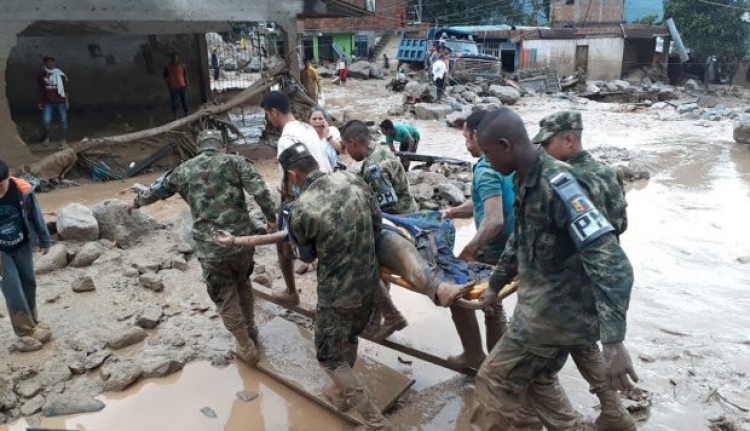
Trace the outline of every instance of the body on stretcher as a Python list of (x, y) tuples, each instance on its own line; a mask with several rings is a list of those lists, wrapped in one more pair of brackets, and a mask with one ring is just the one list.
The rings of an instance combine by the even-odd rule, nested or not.
[[(456, 300), (455, 305), (464, 308), (478, 310), (482, 308), (481, 303), (477, 301), (484, 291), (489, 288), (489, 282), (485, 281), (475, 285), (470, 291), (465, 294), (463, 298)], [(409, 284), (405, 279), (386, 266), (380, 266), (380, 272), (381, 278), (384, 282), (394, 284), (413, 291), (417, 291), (414, 287)], [(383, 224), (397, 231), (404, 237), (414, 243), (414, 237), (409, 230), (392, 222), (384, 217)], [(518, 285), (517, 280), (503, 287), (498, 295), (501, 300), (515, 293)]]

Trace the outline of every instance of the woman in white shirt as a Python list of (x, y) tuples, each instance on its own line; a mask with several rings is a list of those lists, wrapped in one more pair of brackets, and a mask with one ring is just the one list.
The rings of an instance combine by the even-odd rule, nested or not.
[(328, 124), (321, 109), (315, 109), (312, 113), (309, 119), (309, 123), (316, 131), (320, 139), (322, 148), (324, 149), (330, 163), (331, 167), (335, 168), (338, 161), (338, 155), (344, 152), (343, 146), (341, 142), (341, 135), (339, 130), (335, 127)]

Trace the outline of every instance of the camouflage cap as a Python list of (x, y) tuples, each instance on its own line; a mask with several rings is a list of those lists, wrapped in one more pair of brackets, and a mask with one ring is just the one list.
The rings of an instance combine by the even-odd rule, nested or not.
[(543, 118), (540, 122), (540, 130), (537, 135), (533, 138), (532, 143), (539, 144), (546, 142), (558, 133), (571, 130), (578, 131), (583, 130), (581, 115), (577, 112), (567, 111), (561, 111)]
[(301, 143), (296, 143), (282, 152), (278, 157), (278, 161), (284, 171), (287, 171), (291, 165), (298, 161), (308, 157), (312, 158), (313, 157), (305, 145)]
[(208, 129), (200, 132), (196, 139), (196, 143), (199, 148), (209, 147), (213, 148), (220, 147), (223, 143), (223, 136), (220, 130), (212, 129)]

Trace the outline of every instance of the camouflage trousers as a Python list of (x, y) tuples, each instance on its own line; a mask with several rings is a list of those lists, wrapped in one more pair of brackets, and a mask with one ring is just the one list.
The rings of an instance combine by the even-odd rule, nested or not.
[(317, 359), (326, 370), (332, 371), (344, 365), (354, 366), (357, 357), (358, 337), (368, 324), (374, 309), (374, 301), (370, 299), (369, 304), (361, 307), (348, 309), (329, 307), (317, 307), (314, 325), (314, 337)]
[(218, 313), (221, 317), (226, 328), (232, 333), (243, 330), (247, 332), (251, 339), (256, 340), (258, 335), (258, 331), (254, 321), (254, 299), (251, 283), (249, 279), (254, 267), (254, 249), (245, 249), (241, 253), (220, 259), (200, 259), (203, 272), (203, 277), (206, 284), (209, 296), (216, 305)]
[[(475, 431), (512, 430), (540, 430), (539, 418), (549, 431), (581, 430), (581, 419), (570, 403), (556, 376), (564, 365), (569, 353), (568, 346), (543, 346), (526, 343), (505, 336), (500, 340), (482, 365), (477, 376), (474, 400), (471, 416), (471, 429)], [(529, 406), (532, 407), (538, 418), (525, 414)]]

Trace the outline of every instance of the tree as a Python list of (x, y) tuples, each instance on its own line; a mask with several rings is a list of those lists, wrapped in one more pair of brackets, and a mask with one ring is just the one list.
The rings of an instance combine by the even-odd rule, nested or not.
[(658, 20), (658, 15), (654, 14), (648, 14), (637, 20), (633, 22), (637, 24), (654, 25)]
[(750, 31), (750, 25), (742, 19), (742, 15), (750, 8), (750, 0), (713, 0), (709, 2), (701, 0), (665, 0), (665, 19), (673, 18), (685, 45), (690, 50), (693, 61), (700, 62), (704, 68), (704, 76), (708, 76), (706, 62), (709, 56), (716, 56), (723, 77), (733, 77), (739, 61), (746, 56)]

